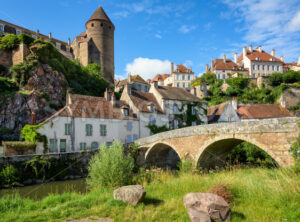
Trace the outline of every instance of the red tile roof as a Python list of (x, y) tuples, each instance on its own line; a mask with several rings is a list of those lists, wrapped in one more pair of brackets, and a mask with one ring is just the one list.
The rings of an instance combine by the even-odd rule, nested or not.
[(137, 90), (131, 90), (131, 94), (129, 96), (134, 104), (137, 108), (139, 111), (144, 112), (150, 113), (152, 111), (149, 109), (151, 104), (154, 104), (155, 109), (157, 112), (161, 114), (164, 113), (160, 106), (155, 97), (152, 93), (136, 91)]
[[(264, 51), (261, 52), (257, 50), (253, 50), (252, 53), (250, 50), (246, 50), (246, 54), (247, 58), (248, 58), (252, 61), (257, 61), (257, 57), (259, 57), (259, 61), (267, 62), (271, 62), (273, 61), (271, 61), (272, 57), (274, 60), (273, 62), (278, 62), (281, 63), (283, 62), (279, 59)], [(238, 62), (239, 62), (243, 60), (243, 54), (242, 52), (240, 56), (237, 61)]]
[(171, 75), (169, 74), (159, 74), (155, 76), (151, 81), (152, 82), (158, 82), (163, 81)]
[(128, 106), (126, 102), (122, 101), (116, 101), (116, 104), (113, 106), (111, 102), (102, 97), (86, 96), (87, 95), (70, 94), (70, 98), (71, 102), (48, 119), (49, 120), (56, 116), (73, 117), (91, 118), (112, 119), (121, 119), (136, 120), (135, 116), (124, 116), (122, 112), (121, 107)]
[[(226, 59), (226, 62), (224, 62), (224, 59), (216, 59), (214, 60), (213, 61), (213, 70), (241, 70), (241, 67), (235, 63), (230, 59)], [(248, 69), (243, 69), (246, 70)]]
[(238, 108), (237, 112), (241, 117), (243, 119), (255, 119), (270, 118), (287, 117), (291, 116), (291, 115), (288, 110), (282, 107), (278, 104), (255, 104), (251, 105), (243, 105)]

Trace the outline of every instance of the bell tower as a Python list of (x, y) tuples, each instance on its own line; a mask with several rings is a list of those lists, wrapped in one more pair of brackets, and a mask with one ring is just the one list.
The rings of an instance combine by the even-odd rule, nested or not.
[(98, 63), (101, 67), (102, 73), (104, 78), (109, 82), (113, 84), (114, 82), (114, 32), (115, 28), (113, 24), (101, 6), (100, 5), (97, 9), (86, 23), (85, 25), (88, 44), (87, 48), (88, 54), (88, 63)]

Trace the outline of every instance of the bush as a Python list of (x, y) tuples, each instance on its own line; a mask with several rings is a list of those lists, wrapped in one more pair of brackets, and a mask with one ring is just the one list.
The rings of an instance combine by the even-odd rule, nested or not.
[(30, 168), (33, 173), (35, 174), (36, 178), (41, 178), (44, 180), (46, 177), (46, 171), (50, 171), (49, 170), (51, 167), (51, 159), (48, 157), (40, 156), (36, 156), (30, 160), (27, 161), (25, 166), (26, 170), (28, 168)]
[(23, 43), (28, 46), (32, 44), (35, 40), (36, 39), (26, 34), (23, 33), (17, 36), (19, 40), (19, 42)]
[(129, 155), (125, 156), (123, 147), (121, 143), (115, 140), (112, 145), (108, 148), (106, 145), (102, 145), (98, 154), (95, 154), (90, 161), (89, 174), (87, 181), (88, 185), (92, 187), (98, 187), (96, 186), (107, 187), (116, 187), (131, 184), (133, 177), (134, 159)]
[(17, 91), (19, 89), (17, 85), (16, 86), (15, 82), (8, 78), (4, 77), (0, 77), (0, 92), (8, 92)]
[(5, 168), (4, 167), (0, 173), (0, 182), (2, 187), (10, 187), (19, 185), (19, 179), (17, 170), (14, 166), (10, 165), (7, 165)]
[(14, 49), (18, 47), (20, 42), (19, 38), (16, 35), (12, 34), (9, 34), (5, 35), (5, 36), (1, 38), (0, 45), (0, 49), (5, 50), (10, 50)]
[(279, 86), (283, 81), (283, 74), (281, 73), (274, 73), (268, 77), (267, 81), (268, 85), (275, 86)]
[(179, 171), (181, 173), (186, 173), (191, 172), (193, 168), (193, 164), (191, 160), (184, 158), (178, 163)]

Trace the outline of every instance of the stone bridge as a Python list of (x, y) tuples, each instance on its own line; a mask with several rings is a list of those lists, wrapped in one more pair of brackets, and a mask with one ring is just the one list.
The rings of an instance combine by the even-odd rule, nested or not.
[(294, 117), (278, 118), (248, 121), (202, 125), (178, 129), (156, 134), (152, 136), (140, 139), (135, 142), (139, 145), (140, 155), (138, 159), (139, 164), (147, 166), (154, 165), (158, 167), (176, 167), (180, 159), (184, 158), (188, 158), (198, 165), (204, 168), (210, 168), (224, 165), (228, 153), (237, 145), (245, 141), (255, 145), (266, 152), (276, 161), (278, 165), (284, 167), (293, 165), (294, 161), (289, 150), (291, 146), (296, 140), (300, 132), (298, 124), (300, 118)]

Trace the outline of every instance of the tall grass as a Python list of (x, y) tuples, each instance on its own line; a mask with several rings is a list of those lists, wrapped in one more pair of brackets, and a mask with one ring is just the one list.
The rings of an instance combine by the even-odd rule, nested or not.
[(74, 193), (65, 193), (61, 195), (51, 195), (40, 201), (35, 201), (27, 199), (23, 199), (17, 196), (0, 199), (0, 215), (1, 221), (61, 221), (73, 218), (82, 218), (94, 215), (113, 218), (116, 221), (189, 221), (186, 211), (183, 204), (183, 196), (190, 192), (207, 192), (216, 184), (224, 184), (230, 187), (233, 197), (231, 202), (232, 216), (232, 221), (297, 221), (300, 217), (300, 176), (296, 174), (291, 170), (285, 169), (269, 169), (258, 168), (254, 169), (236, 169), (229, 171), (199, 175), (198, 174), (186, 173), (175, 174), (171, 172), (158, 172), (154, 174), (154, 181), (144, 185), (147, 193), (144, 203), (138, 204), (135, 208), (113, 199), (112, 189), (96, 189), (86, 194), (82, 195)]

